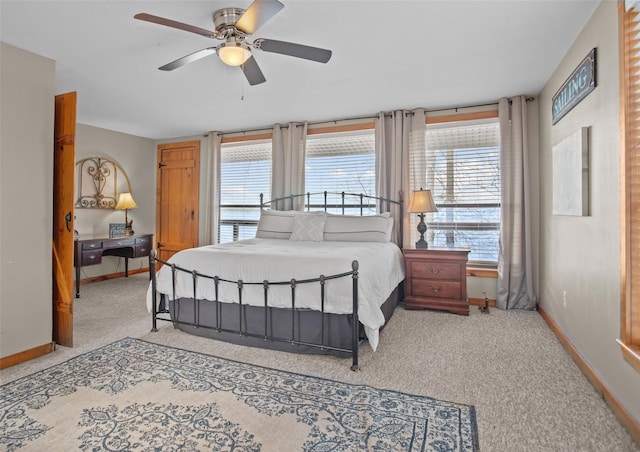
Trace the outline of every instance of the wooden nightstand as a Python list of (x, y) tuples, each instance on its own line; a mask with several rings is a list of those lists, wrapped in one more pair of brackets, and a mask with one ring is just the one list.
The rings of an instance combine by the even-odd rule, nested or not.
[(466, 284), (466, 264), (468, 260), (469, 249), (463, 249), (433, 248), (435, 249), (403, 249), (406, 269), (405, 290), (405, 309), (433, 309), (444, 310), (463, 315), (469, 315), (469, 308)]

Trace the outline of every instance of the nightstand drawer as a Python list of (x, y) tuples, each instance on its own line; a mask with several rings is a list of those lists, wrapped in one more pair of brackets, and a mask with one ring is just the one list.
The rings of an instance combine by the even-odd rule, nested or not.
[(460, 280), (460, 264), (453, 264), (438, 262), (434, 262), (423, 260), (411, 260), (409, 263), (411, 267), (411, 274), (413, 278), (422, 278), (432, 280), (432, 279), (441, 280)]
[(432, 297), (450, 299), (461, 299), (461, 286), (460, 282), (450, 282), (416, 279), (412, 279), (412, 292), (414, 296)]

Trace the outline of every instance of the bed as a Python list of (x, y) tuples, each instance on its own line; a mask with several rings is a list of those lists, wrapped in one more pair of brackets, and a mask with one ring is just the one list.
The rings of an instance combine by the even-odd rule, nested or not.
[[(157, 331), (157, 320), (171, 321), (175, 327), (189, 333), (241, 344), (300, 353), (324, 353), (352, 357), (352, 369), (358, 369), (358, 348), (365, 339), (375, 352), (379, 341), (379, 333), (391, 316), (401, 296), (401, 283), (404, 279), (404, 264), (400, 248), (392, 239), (397, 236), (393, 224), (399, 224), (389, 212), (395, 204), (401, 213), (401, 202), (358, 194), (323, 192), (319, 194), (296, 195), (260, 203), (261, 213), (255, 238), (183, 250), (173, 256), (166, 262), (159, 260), (153, 251), (150, 260), (151, 280), (146, 302), (152, 315), (152, 331)], [(285, 202), (304, 204), (304, 211), (277, 210)], [(313, 202), (314, 195), (322, 197), (320, 202)], [(156, 264), (163, 264), (156, 273)]]

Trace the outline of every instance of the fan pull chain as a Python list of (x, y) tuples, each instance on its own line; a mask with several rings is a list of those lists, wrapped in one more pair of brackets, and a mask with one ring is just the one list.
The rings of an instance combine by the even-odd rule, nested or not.
[(244, 101), (245, 99), (245, 89), (248, 85), (247, 86), (248, 81), (247, 81), (246, 77), (241, 77), (242, 85), (242, 93), (241, 100)]

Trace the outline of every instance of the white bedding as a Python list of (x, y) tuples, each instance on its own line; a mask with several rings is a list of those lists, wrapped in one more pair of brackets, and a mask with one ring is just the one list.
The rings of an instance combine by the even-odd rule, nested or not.
[[(391, 242), (337, 242), (329, 241), (315, 242), (257, 238), (223, 244), (199, 247), (181, 251), (170, 258), (169, 262), (183, 268), (233, 281), (258, 282), (266, 280), (271, 282), (308, 279), (351, 271), (353, 259), (359, 261), (359, 284), (358, 315), (373, 351), (377, 348), (380, 327), (384, 324), (385, 319), (380, 307), (404, 277), (404, 262), (400, 249)], [(346, 277), (327, 281), (325, 285), (325, 310), (330, 313), (347, 314), (352, 312), (352, 277)], [(296, 307), (320, 310), (320, 289), (318, 283), (299, 284), (296, 290)], [(291, 289), (289, 285), (269, 287), (269, 305), (276, 307), (291, 307)], [(192, 275), (179, 271), (176, 283), (176, 297), (193, 297)], [(244, 285), (243, 303), (253, 305), (264, 305), (263, 287)], [(171, 268), (164, 265), (157, 275), (157, 291), (172, 296)], [(215, 300), (214, 281), (198, 278), (197, 297), (211, 300)], [(221, 283), (219, 289), (219, 299), (229, 302), (239, 300), (237, 284)], [(151, 287), (148, 288), (147, 307), (151, 310)]]

